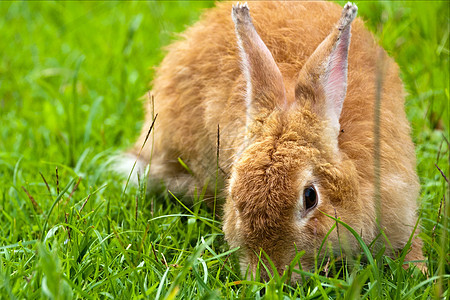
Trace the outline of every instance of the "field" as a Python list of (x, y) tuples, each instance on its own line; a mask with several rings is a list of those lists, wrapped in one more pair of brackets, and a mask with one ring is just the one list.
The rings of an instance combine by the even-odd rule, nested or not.
[(143, 118), (142, 97), (151, 87), (154, 69), (164, 56), (163, 46), (178, 38), (176, 34), (195, 22), (203, 9), (214, 6), (213, 2), (192, 1), (164, 2), (94, 2), (15, 2), (1, 1), (0, 6), (0, 299), (146, 298), (153, 299), (195, 298), (208, 299), (226, 298), (379, 299), (448, 299), (450, 274), (449, 259), (449, 144), (449, 5), (447, 1), (359, 2), (359, 15), (366, 20), (368, 27), (400, 66), (407, 91), (406, 110), (412, 125), (417, 157), (417, 168), (422, 186), (420, 200), (420, 224), (428, 272), (424, 275), (417, 268), (402, 269), (405, 251), (395, 260), (376, 252), (373, 256), (362, 253), (349, 267), (330, 262), (328, 278), (320, 269), (299, 271), (306, 279), (295, 286), (286, 285), (287, 276), (276, 276), (266, 283), (241, 278), (236, 249), (230, 249), (224, 241), (220, 220), (199, 200), (192, 206), (184, 206), (167, 192), (147, 193), (145, 185), (125, 187), (126, 180), (111, 170), (114, 155), (133, 144), (141, 128)]

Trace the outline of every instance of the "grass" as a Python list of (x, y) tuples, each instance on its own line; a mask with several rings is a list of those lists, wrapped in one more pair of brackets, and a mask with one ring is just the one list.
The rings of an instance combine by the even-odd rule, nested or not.
[(145, 185), (130, 187), (123, 194), (124, 180), (108, 169), (112, 154), (133, 144), (142, 124), (143, 114), (140, 98), (148, 90), (153, 71), (164, 55), (162, 47), (174, 39), (175, 35), (197, 19), (202, 9), (213, 6), (211, 2), (2, 2), (0, 7), (0, 297), (13, 299), (128, 298), (168, 299), (181, 298), (234, 298), (377, 299), (421, 299), (449, 297), (449, 202), (448, 185), (436, 164), (449, 179), (449, 2), (358, 2), (359, 13), (384, 47), (399, 63), (407, 92), (406, 110), (412, 125), (417, 154), (417, 166), (422, 186), (420, 201), (420, 224), (429, 273), (424, 275), (414, 268), (404, 270), (401, 266), (403, 254), (396, 260), (383, 256), (382, 252), (370, 254), (363, 242), (361, 256), (350, 265), (341, 267), (332, 259), (325, 274), (318, 269), (298, 270), (294, 260), (291, 270), (304, 276), (305, 281), (294, 286), (286, 285), (289, 275), (277, 276), (267, 283), (242, 279), (237, 261), (236, 249), (229, 249), (224, 241), (220, 223), (204, 205), (183, 206), (165, 191), (147, 194)]

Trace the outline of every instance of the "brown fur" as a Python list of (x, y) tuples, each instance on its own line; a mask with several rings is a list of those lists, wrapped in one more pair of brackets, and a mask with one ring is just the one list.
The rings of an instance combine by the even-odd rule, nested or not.
[[(159, 113), (154, 130), (154, 145), (150, 176), (151, 180), (165, 179), (170, 189), (188, 190), (194, 186), (200, 186), (215, 180), (217, 128), (220, 124), (220, 154), (221, 182), (228, 183), (229, 189), (224, 190), (225, 203), (224, 232), (231, 247), (241, 246), (243, 250), (242, 264), (244, 272), (248, 263), (254, 271), (258, 249), (266, 251), (280, 271), (288, 264), (295, 254), (294, 248), (307, 251), (301, 264), (311, 268), (315, 251), (334, 221), (323, 214), (336, 215), (360, 233), (366, 242), (371, 242), (380, 231), (376, 223), (376, 204), (374, 198), (374, 109), (377, 74), (377, 61), (381, 56), (384, 64), (380, 130), (381, 148), (381, 225), (394, 249), (401, 249), (406, 243), (416, 222), (416, 204), (419, 188), (415, 167), (415, 155), (408, 122), (404, 110), (404, 92), (397, 65), (377, 44), (360, 19), (354, 20), (348, 60), (348, 88), (339, 121), (341, 130), (335, 147), (333, 133), (321, 110), (320, 93), (310, 72), (309, 79), (299, 74), (308, 59), (320, 43), (329, 35), (340, 17), (342, 8), (335, 3), (315, 2), (250, 2), (250, 8), (254, 26), (272, 55), (281, 73), (288, 109), (280, 108), (276, 99), (260, 108), (253, 115), (253, 121), (246, 127), (245, 80), (242, 71), (234, 25), (230, 15), (232, 3), (219, 3), (216, 8), (206, 11), (199, 22), (185, 31), (181, 39), (168, 47), (168, 53), (158, 69), (153, 85), (155, 112)], [(320, 203), (307, 217), (299, 215), (298, 200), (304, 188), (312, 180), (319, 189)], [(144, 141), (151, 119), (151, 114), (148, 110), (145, 126), (132, 152), (137, 154)], [(420, 240), (416, 238), (409, 259), (423, 259)], [(152, 143), (148, 142), (140, 158), (146, 163), (150, 161)], [(194, 173), (192, 178), (177, 162), (178, 157), (182, 158)], [(347, 237), (349, 249), (357, 249), (354, 239)], [(329, 239), (336, 245), (337, 234), (335, 229)], [(271, 97), (282, 97), (267, 93)]]

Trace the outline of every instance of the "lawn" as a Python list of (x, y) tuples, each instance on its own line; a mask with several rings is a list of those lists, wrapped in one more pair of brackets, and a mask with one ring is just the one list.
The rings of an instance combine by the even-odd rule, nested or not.
[(419, 215), (428, 270), (426, 275), (414, 268), (404, 270), (401, 266), (402, 254), (396, 261), (376, 252), (372, 258), (364, 254), (350, 265), (341, 267), (332, 261), (328, 278), (319, 270), (301, 271), (305, 280), (295, 286), (285, 285), (286, 277), (274, 277), (268, 284), (241, 278), (235, 249), (230, 249), (224, 241), (220, 220), (196, 196), (196, 205), (184, 206), (166, 191), (147, 193), (145, 185), (125, 187), (125, 179), (111, 170), (115, 154), (133, 144), (141, 128), (143, 118), (142, 101), (154, 74), (153, 68), (164, 58), (164, 46), (177, 38), (176, 34), (195, 22), (203, 9), (214, 6), (213, 2), (192, 1), (164, 2), (93, 2), (1, 2), (0, 7), (0, 299), (143, 298), (155, 299), (192, 298), (252, 298), (357, 299), (436, 299), (449, 297), (449, 219), (450, 211), (448, 178), (449, 174), (449, 5), (447, 1), (388, 2), (358, 2), (360, 16), (367, 21), (367, 26), (400, 66), (407, 91), (406, 110), (412, 125), (417, 157), (417, 168), (422, 185)]

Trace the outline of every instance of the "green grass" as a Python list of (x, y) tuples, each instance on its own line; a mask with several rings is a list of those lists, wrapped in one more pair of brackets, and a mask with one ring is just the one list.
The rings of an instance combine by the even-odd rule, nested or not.
[(82, 298), (147, 298), (151, 299), (196, 298), (258, 298), (353, 299), (357, 298), (384, 299), (421, 299), (449, 297), (449, 202), (448, 185), (434, 164), (438, 164), (449, 179), (449, 2), (358, 2), (359, 12), (381, 43), (400, 65), (408, 96), (405, 108), (412, 125), (417, 154), (417, 166), (422, 186), (420, 201), (420, 226), (429, 268), (426, 277), (413, 267), (405, 271), (401, 266), (402, 256), (395, 261), (378, 253), (365, 252), (350, 265), (341, 268), (331, 260), (328, 273), (317, 270), (298, 270), (294, 260), (291, 271), (304, 275), (304, 283), (293, 286), (286, 285), (289, 275), (277, 276), (267, 283), (242, 279), (237, 261), (236, 249), (229, 249), (224, 241), (221, 224), (203, 204), (185, 207), (166, 192), (146, 194), (146, 186), (130, 187), (123, 194), (124, 180), (107, 169), (112, 155), (132, 144), (141, 128), (143, 116), (141, 96), (148, 90), (156, 66), (164, 56), (163, 47), (197, 19), (202, 9), (213, 6), (211, 2), (0, 2), (0, 299), (45, 298), (59, 299)]

